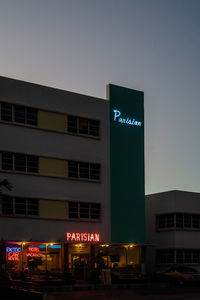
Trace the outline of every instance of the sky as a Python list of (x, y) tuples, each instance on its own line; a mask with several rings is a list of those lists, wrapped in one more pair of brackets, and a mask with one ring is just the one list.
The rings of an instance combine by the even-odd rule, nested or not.
[(106, 84), (110, 83), (144, 91), (145, 111), (145, 164), (146, 194), (176, 189), (189, 191), (200, 192), (200, 128), (199, 124), (200, 100), (200, 0), (194, 0), (22, 0), (0, 0), (0, 75), (76, 92), (101, 98), (106, 98)]

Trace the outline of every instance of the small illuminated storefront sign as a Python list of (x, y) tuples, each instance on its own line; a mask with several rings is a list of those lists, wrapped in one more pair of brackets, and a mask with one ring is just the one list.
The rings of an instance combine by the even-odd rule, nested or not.
[(40, 251), (38, 247), (30, 247), (29, 246), (28, 251), (26, 254), (27, 257), (42, 257), (42, 253), (41, 255)]
[(74, 233), (68, 232), (67, 231), (66, 236), (67, 241), (82, 242), (99, 242), (100, 240), (100, 234), (98, 233), (82, 233), (78, 232)]
[(6, 247), (7, 259), (9, 261), (19, 261), (20, 256), (19, 256), (21, 251), (21, 247)]
[(113, 109), (113, 114), (114, 112), (113, 119), (116, 122), (118, 122), (122, 124), (126, 124), (128, 125), (141, 127), (142, 126), (142, 122), (140, 121), (138, 121), (133, 118), (128, 117), (126, 116), (122, 116), (121, 111), (117, 110), (118, 109)]

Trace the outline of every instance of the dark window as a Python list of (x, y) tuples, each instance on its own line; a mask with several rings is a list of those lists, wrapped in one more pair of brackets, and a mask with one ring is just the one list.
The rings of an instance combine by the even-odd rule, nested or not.
[(25, 107), (23, 106), (18, 105), (14, 105), (14, 121), (20, 123), (25, 123)]
[(68, 131), (72, 133), (77, 133), (77, 117), (69, 116), (68, 117)]
[[(158, 250), (158, 263), (163, 264), (175, 264), (173, 263), (180, 264), (199, 264), (200, 262), (200, 251), (199, 249), (195, 250), (191, 249), (176, 249), (174, 250)], [(179, 269), (177, 266), (177, 271), (179, 271)], [(182, 271), (184, 271), (183, 268)]]
[(38, 173), (38, 156), (19, 154), (16, 153), (2, 152), (2, 169), (5, 170), (13, 170), (17, 171), (26, 172)]
[(176, 227), (179, 228), (183, 228), (183, 214), (176, 214)]
[(88, 119), (80, 118), (79, 119), (79, 133), (84, 134), (88, 134)]
[(68, 161), (68, 176), (71, 177), (75, 177), (75, 178), (79, 177), (78, 168), (78, 162), (70, 161)]
[(67, 120), (68, 126), (68, 132), (74, 133), (87, 135), (94, 136), (99, 136), (99, 126), (100, 122), (97, 120), (93, 120), (85, 118), (77, 117), (68, 115), (68, 122)]
[(169, 264), (174, 263), (174, 250), (159, 250), (157, 251), (158, 257), (157, 256), (158, 260), (158, 263), (161, 264)]
[(29, 216), (35, 215), (39, 215), (39, 211), (38, 200), (36, 199), (30, 199), (20, 198), (18, 197), (14, 198), (7, 196), (3, 196), (2, 199), (2, 212), (3, 214), (22, 215), (31, 215)]
[(189, 264), (192, 263), (192, 252), (194, 251), (190, 250), (185, 250), (185, 254), (184, 252), (185, 256), (184, 254), (185, 258), (184, 256), (185, 260), (184, 262), (187, 264), (188, 262)]
[(27, 172), (39, 173), (38, 172), (38, 158), (37, 156), (27, 155)]
[(15, 214), (26, 215), (26, 210), (27, 212), (26, 205), (26, 199), (22, 198), (15, 198)]
[(10, 197), (6, 196), (2, 196), (2, 214), (13, 214), (13, 199)]
[(16, 105), (14, 105), (14, 121), (18, 123), (21, 123), (36, 126), (38, 125), (38, 110), (33, 108), (29, 108), (24, 106)]
[(37, 126), (38, 124), (38, 110), (33, 108), (27, 108), (26, 111), (27, 114), (26, 123), (30, 125)]
[(99, 164), (85, 163), (72, 161), (68, 161), (68, 173), (69, 177), (79, 178), (83, 178), (95, 180), (99, 180), (100, 178), (100, 166)]
[(76, 218), (95, 219), (100, 219), (100, 204), (98, 203), (95, 204), (93, 203), (77, 202), (69, 202), (69, 218)]
[(8, 152), (2, 152), (2, 169), (5, 170), (13, 170), (13, 154)]
[(15, 170), (17, 171), (21, 171), (26, 172), (26, 155), (20, 154), (16, 154), (14, 155), (15, 159)]
[(90, 212), (91, 216), (91, 219), (100, 219), (100, 204), (96, 204), (92, 203), (91, 206)]
[(193, 263), (195, 263), (199, 264), (200, 262), (200, 251), (198, 250), (193, 250)]
[(79, 203), (80, 207), (80, 218), (89, 218), (89, 203)]
[(89, 178), (89, 163), (79, 163), (79, 177), (82, 178)]
[(38, 200), (36, 199), (28, 199), (27, 206), (27, 214), (30, 215), (39, 215), (39, 209)]
[(162, 229), (163, 228), (173, 228), (174, 226), (174, 214), (168, 214), (164, 215), (161, 215), (157, 216), (158, 220), (158, 228)]
[(200, 215), (192, 214), (176, 214), (176, 227), (179, 228), (192, 228), (196, 229), (200, 228)]
[(100, 165), (98, 164), (92, 164), (91, 162), (90, 167), (90, 179), (92, 179), (99, 180), (100, 178)]
[(1, 103), (1, 120), (5, 121), (12, 122), (12, 104), (6, 103)]
[(89, 135), (95, 136), (99, 136), (99, 121), (95, 120), (90, 120), (89, 123)]
[(69, 218), (78, 218), (79, 216), (79, 206), (78, 202), (69, 202)]
[[(12, 122), (13, 121), (17, 123), (26, 124), (36, 126), (38, 125), (38, 110), (34, 108), (30, 108), (20, 105), (14, 105), (7, 103), (1, 103), (1, 120), (6, 121)], [(14, 120), (13, 117), (13, 113), (14, 115)], [(14, 114), (13, 112), (14, 110)]]
[(185, 214), (184, 217), (184, 227), (187, 228), (191, 228), (192, 224), (192, 216), (188, 214)]
[(198, 215), (193, 215), (193, 220), (192, 227), (195, 228), (200, 228), (200, 216)]

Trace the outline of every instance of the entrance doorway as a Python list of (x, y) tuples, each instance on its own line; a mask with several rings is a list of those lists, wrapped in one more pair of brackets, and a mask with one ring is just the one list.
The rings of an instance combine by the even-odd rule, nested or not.
[(72, 273), (74, 277), (78, 280), (87, 280), (88, 273), (88, 269), (89, 255), (82, 254), (76, 255), (78, 254), (72, 254)]

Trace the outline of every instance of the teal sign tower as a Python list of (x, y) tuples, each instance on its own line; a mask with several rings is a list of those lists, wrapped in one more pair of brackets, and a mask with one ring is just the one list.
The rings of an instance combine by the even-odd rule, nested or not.
[(111, 240), (114, 244), (116, 242), (131, 243), (145, 243), (145, 203), (144, 180), (144, 93), (140, 91), (130, 89), (110, 84), (107, 87), (107, 97), (110, 102), (110, 142), (111, 198)]

